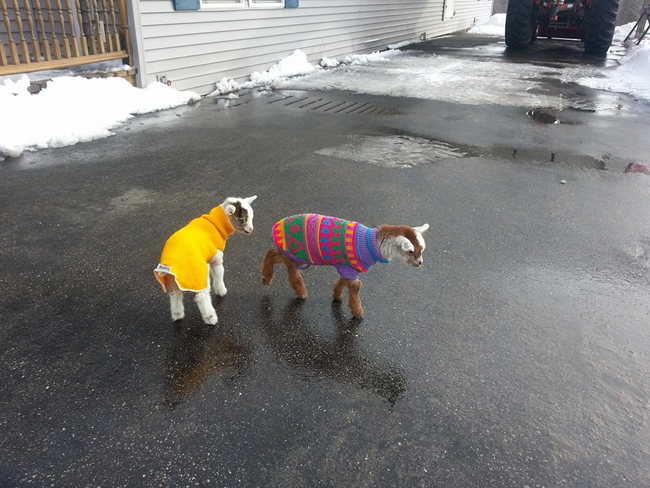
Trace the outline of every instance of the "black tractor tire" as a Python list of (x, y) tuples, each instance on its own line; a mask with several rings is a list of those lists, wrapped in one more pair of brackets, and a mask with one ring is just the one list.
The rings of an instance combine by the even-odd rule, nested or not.
[(586, 53), (591, 54), (603, 55), (607, 52), (611, 45), (615, 31), (617, 13), (619, 5), (619, 0), (596, 0), (592, 10), (586, 30), (584, 44)]
[(509, 0), (507, 8), (505, 31), (505, 41), (507, 46), (511, 48), (526, 48), (532, 40), (536, 31), (537, 23), (537, 9), (534, 0)]

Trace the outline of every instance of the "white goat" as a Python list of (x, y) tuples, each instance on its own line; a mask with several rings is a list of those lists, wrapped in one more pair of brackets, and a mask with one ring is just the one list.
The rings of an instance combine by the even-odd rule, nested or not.
[(210, 293), (210, 277), (212, 281), (212, 289), (217, 296), (224, 296), (227, 292), (224, 282), (223, 252), (228, 238), (234, 231), (249, 234), (253, 231), (253, 211), (251, 204), (257, 197), (253, 196), (248, 198), (239, 198), (229, 197), (220, 205), (214, 208), (207, 214), (193, 220), (187, 225), (173, 234), (167, 241), (163, 250), (160, 263), (153, 272), (165, 291), (169, 294), (172, 319), (175, 321), (184, 318), (183, 291), (195, 292), (195, 300), (205, 323), (213, 325), (218, 321), (217, 314), (212, 304)]

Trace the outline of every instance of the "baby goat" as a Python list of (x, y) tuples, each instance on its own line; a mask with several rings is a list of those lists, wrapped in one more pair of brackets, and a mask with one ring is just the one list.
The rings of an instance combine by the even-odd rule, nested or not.
[(253, 230), (253, 210), (250, 204), (258, 197), (254, 196), (247, 198), (239, 198), (229, 197), (220, 205), (214, 208), (207, 214), (193, 220), (187, 225), (173, 234), (167, 241), (163, 250), (160, 263), (154, 271), (155, 276), (170, 297), (171, 314), (174, 321), (184, 318), (183, 291), (195, 292), (195, 300), (205, 323), (213, 325), (217, 323), (218, 319), (210, 297), (210, 278), (212, 278), (212, 289), (217, 296), (224, 296), (227, 292), (223, 279), (224, 272), (223, 255), (228, 237), (234, 232), (250, 234)]
[(377, 262), (386, 263), (397, 257), (402, 258), (407, 264), (419, 268), (423, 262), (422, 253), (426, 247), (422, 235), (429, 227), (428, 223), (418, 227), (383, 225), (377, 229), (367, 227), (359, 223), (317, 214), (301, 214), (285, 218), (277, 222), (273, 228), (273, 236), (276, 246), (267, 251), (262, 267), (262, 280), (265, 285), (270, 285), (274, 276), (274, 265), (282, 263), (287, 266), (289, 282), (298, 298), (306, 299), (307, 295), (305, 284), (300, 271), (312, 265), (330, 265), (336, 268), (340, 277), (335, 283), (333, 297), (334, 301), (341, 301), (345, 287), (349, 290), (349, 304), (353, 317), (362, 320), (364, 312), (359, 295), (362, 284), (359, 278), (359, 272), (367, 272), (369, 268)]

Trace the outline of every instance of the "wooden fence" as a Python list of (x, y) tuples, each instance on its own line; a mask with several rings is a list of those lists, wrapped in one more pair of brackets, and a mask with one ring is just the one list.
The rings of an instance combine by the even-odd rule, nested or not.
[(85, 64), (118, 59), (124, 59), (126, 63), (131, 64), (131, 42), (126, 10), (126, 0), (0, 0), (0, 75), (64, 68)]

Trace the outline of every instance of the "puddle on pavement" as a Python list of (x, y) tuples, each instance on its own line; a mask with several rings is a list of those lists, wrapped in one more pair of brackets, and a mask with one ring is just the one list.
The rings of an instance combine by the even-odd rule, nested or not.
[(341, 146), (326, 148), (316, 151), (317, 154), (358, 162), (362, 162), (388, 168), (401, 168), (405, 169), (424, 164), (429, 164), (444, 159), (465, 157), (469, 154), (460, 148), (444, 142), (406, 135), (392, 135), (388, 136), (351, 136), (351, 141)]
[(543, 124), (550, 124), (548, 125), (560, 124), (560, 119), (548, 112), (542, 109), (532, 109), (527, 112), (528, 116), (532, 118), (536, 122)]
[(142, 206), (153, 202), (155, 196), (155, 192), (150, 191), (140, 188), (134, 188), (127, 191), (123, 194), (112, 199), (109, 204), (108, 210), (111, 212), (116, 212), (123, 213), (137, 210)]
[(538, 107), (532, 108), (526, 112), (527, 116), (531, 118), (535, 122), (539, 124), (552, 125), (556, 125), (560, 124), (567, 125), (580, 125), (582, 122), (570, 119), (569, 112), (595, 113), (595, 109), (587, 107), (583, 107), (576, 104), (576, 106), (568, 106), (562, 109), (552, 109), (548, 107)]
[(489, 150), (490, 156), (510, 160), (540, 164), (555, 164), (583, 169), (608, 170), (609, 157), (605, 156), (599, 159), (590, 156), (574, 154), (563, 151), (553, 151), (548, 149), (530, 148), (521, 149), (504, 146), (492, 146)]
[(650, 240), (646, 240), (648, 239), (631, 244), (630, 246), (623, 249), (624, 253), (645, 268), (650, 268)]
[[(445, 142), (401, 134), (384, 136), (349, 136), (349, 142), (339, 146), (314, 151), (318, 154), (356, 162), (360, 162), (386, 168), (407, 169), (444, 160), (471, 157), (495, 158), (533, 164), (552, 164), (583, 169), (609, 170), (610, 158), (606, 155), (600, 158), (541, 148), (515, 148), (511, 146), (494, 146), (483, 148), (455, 145)], [(627, 172), (642, 172), (637, 169)]]
[(393, 169), (407, 169), (446, 160), (455, 160), (463, 158), (475, 158), (498, 159), (527, 164), (545, 166), (556, 165), (562, 167), (589, 170), (622, 172), (646, 175), (650, 175), (650, 165), (621, 160), (605, 154), (598, 158), (587, 155), (573, 153), (565, 150), (555, 150), (541, 147), (531, 148), (521, 148), (503, 145), (485, 147), (467, 146), (400, 133), (382, 136), (349, 136), (347, 142), (339, 146), (326, 148), (315, 151), (316, 154)]

